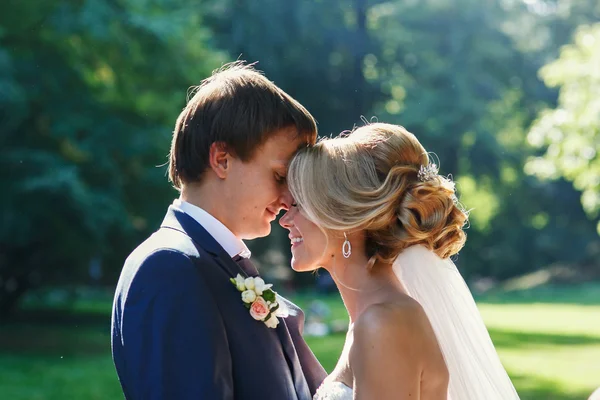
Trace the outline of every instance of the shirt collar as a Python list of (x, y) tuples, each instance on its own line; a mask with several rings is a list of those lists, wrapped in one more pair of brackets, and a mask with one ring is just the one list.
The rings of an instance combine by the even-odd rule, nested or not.
[(238, 255), (244, 258), (250, 258), (251, 252), (241, 239), (234, 235), (223, 223), (201, 208), (180, 199), (175, 199), (173, 203), (174, 207), (187, 214), (199, 223), (223, 248), (232, 258)]

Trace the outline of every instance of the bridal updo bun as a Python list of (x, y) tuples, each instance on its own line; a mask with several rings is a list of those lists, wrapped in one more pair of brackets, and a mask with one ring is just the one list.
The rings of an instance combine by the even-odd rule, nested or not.
[[(457, 201), (453, 181), (437, 174), (437, 170), (431, 165), (428, 154), (416, 137), (401, 126), (379, 123), (373, 123), (357, 129), (349, 135), (322, 140), (313, 147), (302, 149), (291, 161), (288, 174), (289, 190), (308, 218), (331, 234), (364, 230), (366, 234), (367, 254), (371, 259), (370, 265), (377, 261), (390, 264), (404, 248), (419, 244), (424, 245), (443, 259), (457, 253), (464, 245), (466, 238), (463, 228), (467, 220), (467, 214)], [(426, 173), (418, 173), (426, 167)]]

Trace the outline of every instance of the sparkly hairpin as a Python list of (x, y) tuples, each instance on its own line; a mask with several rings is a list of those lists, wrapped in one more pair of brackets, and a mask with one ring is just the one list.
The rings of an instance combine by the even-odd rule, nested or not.
[(433, 179), (438, 175), (439, 171), (438, 167), (435, 163), (431, 163), (426, 166), (421, 165), (418, 172), (417, 176), (420, 181), (425, 182)]

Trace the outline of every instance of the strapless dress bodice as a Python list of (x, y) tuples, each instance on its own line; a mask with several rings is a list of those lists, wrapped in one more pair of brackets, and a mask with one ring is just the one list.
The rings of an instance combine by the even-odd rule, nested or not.
[(353, 400), (353, 390), (342, 382), (334, 381), (324, 381), (318, 389), (312, 400)]

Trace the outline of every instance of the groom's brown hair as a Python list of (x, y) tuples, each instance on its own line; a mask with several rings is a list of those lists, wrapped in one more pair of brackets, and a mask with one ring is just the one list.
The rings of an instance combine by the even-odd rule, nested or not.
[(272, 136), (282, 129), (293, 127), (299, 136), (309, 144), (314, 144), (317, 136), (316, 122), (310, 113), (298, 102), (269, 80), (252, 66), (239, 61), (227, 65), (213, 72), (212, 76), (202, 81), (176, 121), (169, 157), (169, 177), (175, 188), (181, 189), (183, 184), (200, 181), (204, 172), (209, 168), (209, 154), (211, 145), (216, 142), (224, 144), (230, 153), (244, 162), (249, 161), (253, 156), (256, 149)]

